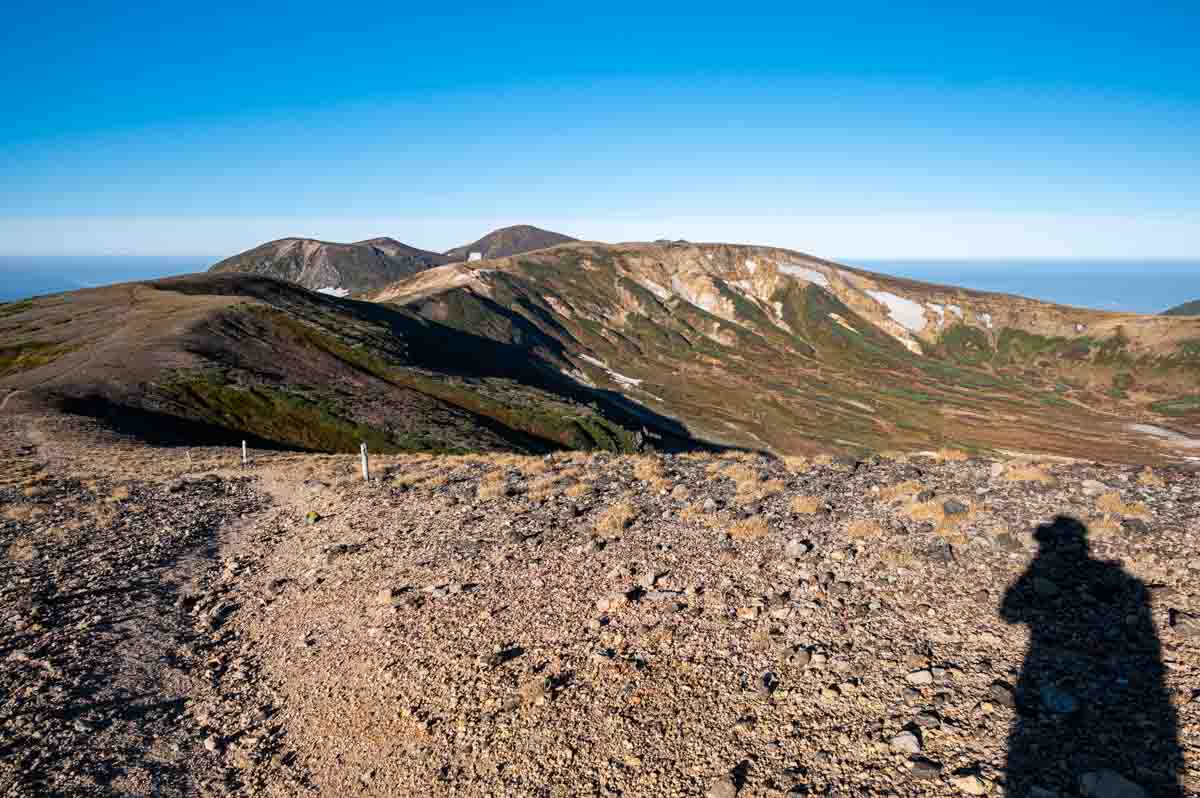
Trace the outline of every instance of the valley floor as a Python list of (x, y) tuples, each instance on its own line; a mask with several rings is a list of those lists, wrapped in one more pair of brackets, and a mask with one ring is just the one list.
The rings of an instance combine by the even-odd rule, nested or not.
[(705, 795), (717, 798), (807, 795), (1179, 796), (1200, 791), (1200, 486), (1196, 473), (1026, 459), (992, 463), (950, 451), (872, 460), (777, 460), (753, 455), (385, 457), (373, 461), (373, 481), (362, 483), (354, 457), (257, 453), (244, 471), (234, 450), (152, 449), (53, 417), (0, 416), (0, 618), (0, 795)]

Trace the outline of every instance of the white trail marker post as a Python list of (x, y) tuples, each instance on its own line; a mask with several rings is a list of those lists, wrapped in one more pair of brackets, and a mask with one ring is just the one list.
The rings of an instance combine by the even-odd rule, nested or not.
[(363, 441), (360, 446), (361, 462), (362, 473), (364, 481), (369, 481), (369, 468), (367, 444)]
[(244, 439), (242, 442), (242, 465), (244, 469), (248, 464), (247, 442)]

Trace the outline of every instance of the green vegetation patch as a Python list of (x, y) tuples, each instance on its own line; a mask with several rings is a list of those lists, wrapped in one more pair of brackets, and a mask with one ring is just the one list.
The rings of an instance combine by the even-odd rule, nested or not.
[(1177, 416), (1200, 411), (1200, 395), (1194, 394), (1153, 403), (1149, 406), (1153, 411), (1164, 415)]
[(385, 431), (348, 420), (334, 414), (327, 403), (319, 403), (285, 390), (262, 386), (237, 386), (211, 374), (191, 374), (182, 376), (164, 386), (165, 392), (209, 423), (235, 430), (251, 432), (257, 436), (283, 444), (316, 451), (355, 452), (364, 440), (372, 451), (383, 453), (404, 451), (410, 447), (394, 440)]
[(45, 366), (77, 348), (76, 345), (64, 343), (38, 342), (30, 342), (21, 344), (0, 347), (0, 378)]
[(939, 342), (947, 357), (963, 364), (977, 366), (989, 361), (995, 354), (986, 333), (977, 327), (961, 324), (955, 324), (943, 332)]
[(0, 318), (4, 318), (22, 313), (34, 307), (34, 302), (28, 299), (19, 301), (7, 303), (0, 303)]

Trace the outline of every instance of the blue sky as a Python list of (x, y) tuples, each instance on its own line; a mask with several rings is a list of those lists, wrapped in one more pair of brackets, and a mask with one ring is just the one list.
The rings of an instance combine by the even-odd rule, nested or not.
[(1193, 3), (1006, 5), (981, 12), (960, 5), (865, 3), (813, 10), (802, 4), (604, 3), (580, 10), (573, 4), (332, 4), (299, 0), (286, 4), (72, 4), (12, 9), (0, 34), (7, 76), (0, 88), (0, 254), (227, 254), (285, 234), (344, 240), (388, 234), (418, 246), (446, 249), (501, 224), (530, 222), (586, 238), (621, 240), (667, 237), (777, 244), (832, 257), (1200, 256), (1200, 17)]

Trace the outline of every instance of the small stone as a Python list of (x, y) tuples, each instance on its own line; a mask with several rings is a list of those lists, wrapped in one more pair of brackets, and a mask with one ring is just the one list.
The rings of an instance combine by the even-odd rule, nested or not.
[(761, 608), (756, 606), (746, 606), (737, 608), (736, 614), (739, 619), (746, 620), (756, 620), (761, 613)]
[(1200, 637), (1200, 617), (1193, 615), (1174, 609), (1169, 609), (1169, 622), (1171, 630), (1178, 635), (1186, 637)]
[(951, 783), (960, 791), (966, 794), (974, 796), (981, 796), (988, 792), (989, 784), (978, 776), (974, 775), (966, 775), (951, 779)]
[(785, 558), (795, 559), (804, 557), (811, 551), (812, 547), (808, 542), (797, 539), (793, 539), (788, 541), (785, 547)]
[(912, 731), (905, 731), (892, 737), (889, 743), (892, 749), (898, 751), (909, 754), (918, 754), (922, 751), (922, 746), (919, 738)]
[(726, 776), (713, 783), (705, 793), (705, 798), (735, 798), (738, 791), (731, 778)]
[(667, 574), (663, 571), (648, 570), (640, 575), (638, 581), (639, 586), (647, 590), (653, 588), (658, 580)]
[(943, 503), (943, 512), (947, 515), (961, 515), (969, 512), (969, 506), (959, 500), (951, 498)]
[(914, 720), (917, 726), (924, 728), (937, 728), (941, 726), (941, 721), (937, 714), (930, 712), (922, 712), (917, 715)]
[(933, 684), (933, 675), (930, 670), (923, 669), (909, 673), (906, 678), (909, 684), (920, 686)]
[(214, 736), (210, 735), (203, 740), (203, 745), (206, 750), (210, 752), (216, 752), (220, 746), (219, 740)]
[(1150, 533), (1150, 527), (1145, 521), (1135, 518), (1127, 518), (1121, 521), (1122, 530), (1130, 535), (1139, 536), (1144, 536)]
[(380, 605), (398, 607), (403, 601), (403, 597), (401, 592), (392, 588), (384, 588), (377, 593), (376, 598), (376, 603)]
[(704, 511), (710, 513), (717, 511), (717, 504), (713, 498), (709, 497), (704, 501), (703, 506)]
[(822, 653), (816, 653), (811, 655), (809, 663), (811, 668), (818, 669), (824, 669), (828, 662), (828, 656)]
[(1090, 497), (1096, 497), (1102, 495), (1110, 489), (1105, 484), (1093, 479), (1085, 479), (1081, 484), (1081, 488), (1084, 494)]
[(910, 774), (913, 778), (921, 780), (936, 779), (941, 774), (943, 767), (941, 764), (930, 760), (921, 758), (913, 761)]
[(1016, 701), (1014, 691), (1012, 687), (1004, 682), (996, 681), (989, 688), (989, 696), (998, 704), (1011, 709), (1016, 707)]
[(1080, 793), (1086, 798), (1148, 798), (1147, 792), (1140, 786), (1112, 770), (1103, 770), (1084, 774), (1080, 778)]
[(1004, 463), (996, 462), (990, 466), (990, 475), (992, 479), (997, 479), (1003, 475), (1006, 467)]
[(626, 594), (619, 592), (614, 592), (598, 600), (595, 605), (598, 610), (602, 612), (609, 612), (620, 608), (626, 605), (628, 601)]

